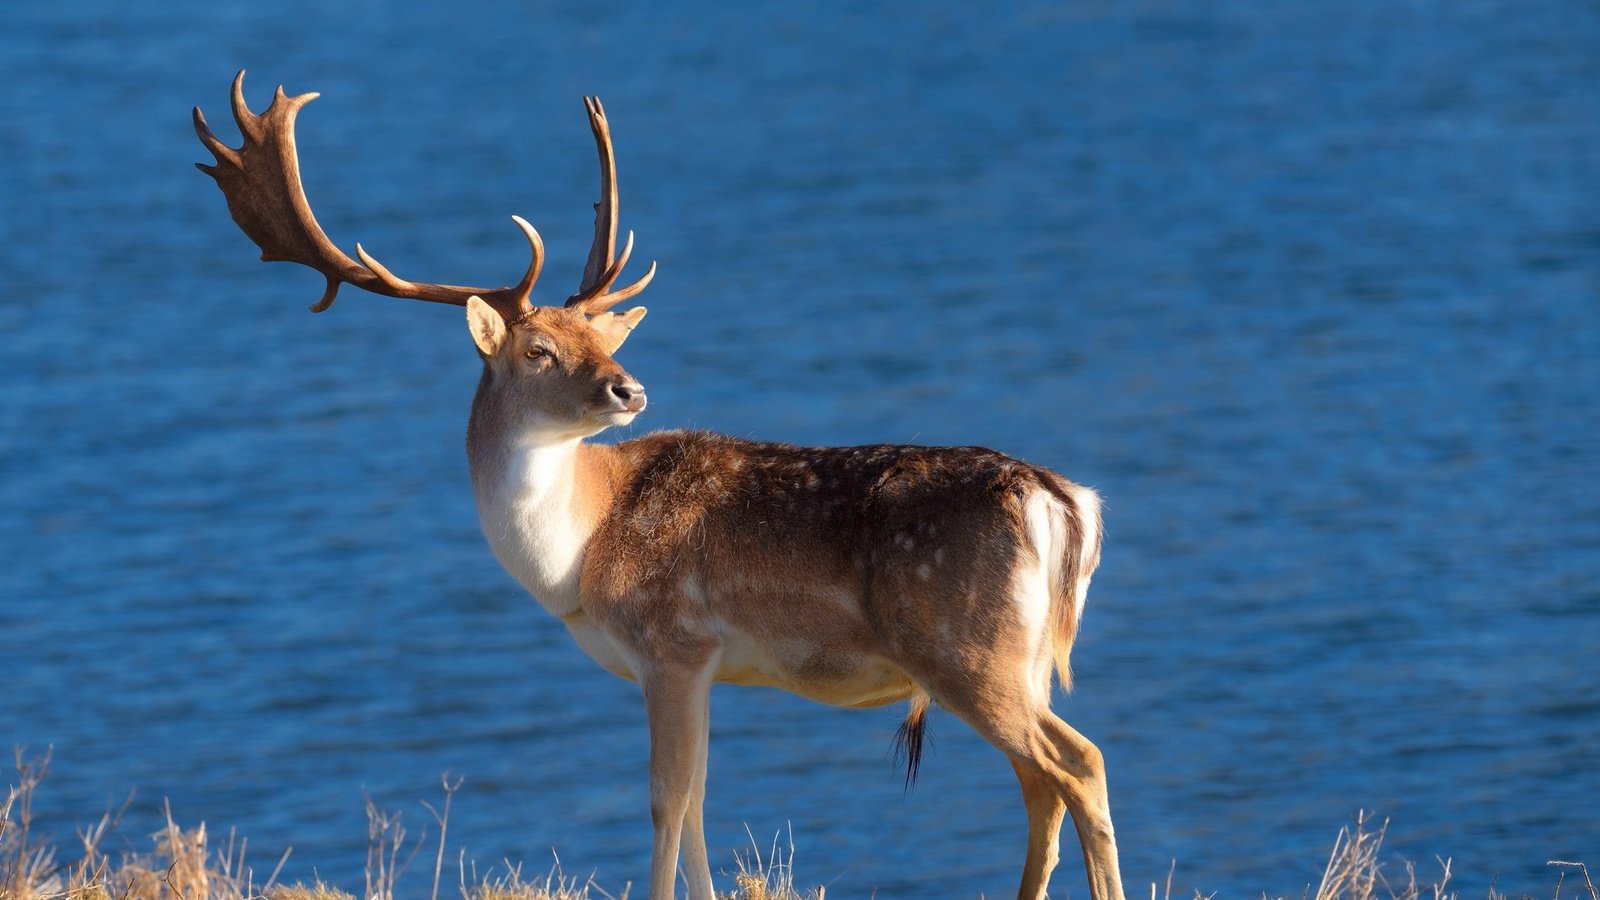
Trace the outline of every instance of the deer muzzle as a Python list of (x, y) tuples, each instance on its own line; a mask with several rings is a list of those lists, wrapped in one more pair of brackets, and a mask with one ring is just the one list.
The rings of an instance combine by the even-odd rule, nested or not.
[(608, 390), (609, 397), (620, 411), (636, 414), (643, 411), (647, 404), (647, 398), (643, 385), (629, 377), (622, 379), (616, 380), (611, 383)]

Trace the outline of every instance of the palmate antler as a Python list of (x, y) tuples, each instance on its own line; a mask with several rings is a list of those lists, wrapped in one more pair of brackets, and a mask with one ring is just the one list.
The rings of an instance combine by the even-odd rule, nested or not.
[[(472, 295), (481, 297), (510, 321), (533, 307), (529, 296), (543, 266), (544, 247), (536, 230), (519, 216), (512, 217), (529, 242), (532, 259), (523, 277), (516, 286), (493, 289), (409, 281), (396, 276), (357, 245), (358, 264), (331, 242), (315, 219), (302, 187), (294, 138), (294, 121), (300, 109), (320, 94), (309, 93), (288, 97), (280, 86), (267, 110), (257, 116), (244, 101), (242, 87), (245, 72), (241, 70), (233, 81), (232, 109), (244, 142), (237, 151), (212, 134), (198, 106), (192, 111), (197, 135), (216, 158), (217, 165), (195, 164), (218, 182), (235, 223), (261, 248), (263, 261), (291, 261), (313, 268), (325, 276), (328, 288), (311, 310), (318, 313), (330, 307), (341, 284), (347, 283), (376, 294), (464, 306)], [(596, 235), (580, 290), (565, 305), (593, 315), (642, 291), (654, 276), (654, 263), (640, 280), (618, 291), (609, 292), (632, 248), (632, 234), (620, 257), (613, 263), (617, 210), (615, 167), (607, 122), (597, 98), (585, 98), (602, 166), (602, 198), (596, 205)]]

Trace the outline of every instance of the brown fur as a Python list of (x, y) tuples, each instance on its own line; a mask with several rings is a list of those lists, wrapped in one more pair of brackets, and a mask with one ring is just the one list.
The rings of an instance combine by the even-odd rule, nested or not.
[[(675, 583), (690, 574), (722, 589), (713, 607), (738, 620), (779, 629), (798, 608), (772, 605), (768, 598), (793, 595), (796, 581), (843, 590), (859, 601), (856, 610), (810, 610), (823, 618), (853, 615), (863, 642), (890, 650), (910, 640), (933, 640), (936, 623), (955, 621), (985, 637), (999, 634), (994, 616), (1010, 617), (1007, 583), (1024, 535), (1022, 505), (1028, 490), (1058, 490), (1058, 476), (983, 448), (936, 448), (884, 445), (844, 448), (803, 448), (694, 432), (661, 432), (618, 445), (608, 472), (622, 483), (616, 500), (591, 539), (583, 589), (586, 605), (638, 605), (648, 595), (653, 612), (681, 603)], [(919, 565), (947, 580), (943, 605), (930, 610), (920, 599), (934, 588), (917, 575)], [(1073, 627), (1069, 603), (1060, 606), (1057, 642), (1070, 649)], [(1078, 545), (1070, 541), (1062, 582), (1077, 583)]]

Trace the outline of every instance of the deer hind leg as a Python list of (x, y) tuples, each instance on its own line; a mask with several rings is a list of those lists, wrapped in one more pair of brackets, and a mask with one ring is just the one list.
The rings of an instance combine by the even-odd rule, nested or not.
[(1032, 768), (1055, 786), (1073, 820), (1083, 854), (1091, 896), (1096, 900), (1122, 900), (1123, 894), (1113, 828), (1111, 820), (1103, 755), (1095, 745), (1046, 709), (1040, 713), (1030, 736), (1031, 751), (1021, 764)]
[[(949, 690), (934, 689), (935, 700), (963, 719), (1007, 756), (1018, 775), (1028, 807), (1030, 830), (1028, 852), (1018, 900), (1040, 900), (1045, 894), (1063, 811), (1071, 814), (1079, 838), (1093, 900), (1124, 900), (1110, 813), (1103, 756), (1096, 746), (1049, 710), (1047, 696), (1018, 678), (1014, 683), (994, 671), (963, 671), (960, 679), (939, 678)], [(1051, 801), (1045, 791), (1053, 792), (1058, 799)]]
[(1066, 812), (1066, 804), (1056, 786), (1029, 762), (1013, 757), (1011, 761), (1020, 783), (1029, 823), (1027, 854), (1018, 896), (1024, 900), (1045, 900), (1050, 877), (1059, 859), (1059, 836)]
[(689, 833), (686, 851), (688, 865), (686, 871), (690, 900), (714, 900), (702, 824), (711, 666), (703, 670), (659, 672), (642, 679), (650, 734), (650, 797), (654, 839), (649, 894), (650, 900), (670, 900), (674, 897), (680, 847), (686, 826)]

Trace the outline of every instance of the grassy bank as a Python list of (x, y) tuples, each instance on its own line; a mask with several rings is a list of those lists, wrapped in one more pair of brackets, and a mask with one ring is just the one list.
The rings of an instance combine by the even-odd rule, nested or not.
[[(262, 880), (245, 859), (245, 842), (230, 833), (225, 841), (213, 840), (204, 823), (188, 830), (178, 825), (169, 809), (149, 851), (111, 857), (100, 848), (117, 827), (118, 813), (108, 813), (82, 832), (70, 862), (57, 847), (38, 843), (31, 832), (33, 799), (48, 770), (48, 755), (30, 760), (17, 752), (15, 780), (0, 803), (0, 900), (357, 900), (349, 892), (324, 884), (278, 884), (286, 853)], [(461, 782), (445, 779), (440, 805), (425, 804), (433, 816), (437, 839), (424, 834), (410, 839), (397, 817), (368, 803), (368, 847), (362, 900), (441, 896), (471, 900), (628, 900), (629, 885), (611, 893), (593, 880), (568, 877), (558, 867), (538, 875), (524, 875), (519, 866), (478, 872), (462, 852), (455, 861), (445, 859), (451, 801)], [(1437, 878), (1420, 877), (1409, 861), (1386, 864), (1379, 858), (1387, 825), (1363, 818), (1338, 833), (1319, 885), (1307, 885), (1299, 900), (1455, 900), (1460, 896), (1450, 883), (1450, 860), (1442, 860)], [(792, 867), (793, 851), (773, 844), (764, 854), (759, 847), (736, 858), (735, 891), (724, 900), (827, 900), (824, 887), (797, 887)], [(1581, 863), (1556, 861), (1552, 900), (1600, 900), (1600, 893)], [(1149, 884), (1151, 899), (1171, 900), (1171, 874), (1164, 885)], [(1512, 900), (1490, 888), (1488, 900)]]
[[(277, 877), (289, 854), (275, 861), (265, 875), (245, 861), (246, 842), (231, 832), (222, 840), (210, 834), (204, 823), (190, 829), (178, 825), (169, 806), (148, 851), (111, 856), (102, 849), (117, 827), (121, 811), (104, 813), (92, 826), (79, 831), (79, 845), (68, 851), (38, 841), (32, 832), (34, 799), (48, 771), (49, 755), (30, 759), (16, 752), (14, 781), (0, 800), (0, 900), (358, 900), (348, 891), (325, 884), (279, 884)], [(471, 900), (629, 900), (629, 884), (611, 892), (592, 878), (567, 877), (558, 866), (538, 874), (525, 874), (520, 866), (505, 865), (482, 871), (462, 853), (455, 860), (445, 859), (451, 802), (461, 782), (445, 778), (441, 804), (424, 804), (433, 816), (433, 834), (408, 835), (398, 816), (367, 803), (368, 844), (362, 900), (391, 900), (420, 897)], [(735, 891), (724, 900), (827, 900), (824, 888), (798, 890), (792, 880), (792, 849), (774, 844), (763, 853), (758, 847), (736, 858)]]

